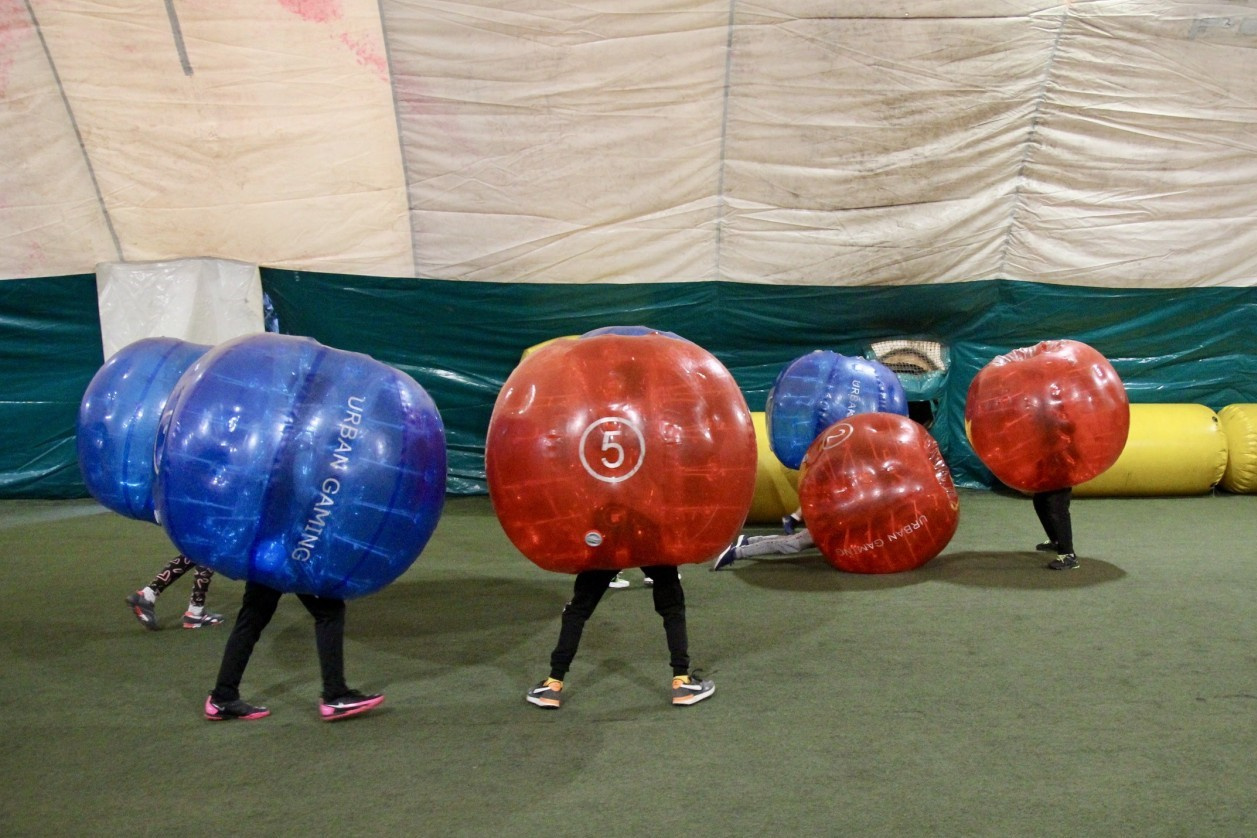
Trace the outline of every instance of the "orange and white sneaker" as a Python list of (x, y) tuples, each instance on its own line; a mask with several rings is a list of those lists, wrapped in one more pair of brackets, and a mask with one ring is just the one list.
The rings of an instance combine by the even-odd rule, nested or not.
[(714, 681), (697, 679), (688, 674), (674, 677), (671, 684), (672, 704), (682, 706), (694, 704), (707, 698), (714, 694), (715, 688)]
[(182, 627), (185, 629), (196, 629), (210, 627), (215, 627), (221, 625), (225, 622), (223, 615), (214, 612), (204, 611), (200, 614), (195, 614), (190, 610), (184, 613), (182, 620)]
[(155, 602), (146, 598), (142, 591), (137, 591), (124, 598), (136, 619), (146, 628), (150, 630), (158, 630), (158, 625), (155, 610)]
[(557, 709), (561, 706), (563, 685), (562, 681), (548, 677), (526, 693), (526, 700), (535, 705), (547, 709)]

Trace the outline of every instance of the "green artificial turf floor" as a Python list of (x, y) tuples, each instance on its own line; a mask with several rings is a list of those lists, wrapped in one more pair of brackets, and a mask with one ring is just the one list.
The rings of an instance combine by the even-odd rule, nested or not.
[[(431, 543), (411, 569), (384, 591), (350, 603), (346, 650), (350, 685), (389, 696), (380, 711), (333, 725), (317, 719), (318, 675), (310, 618), (294, 597), (285, 597), (246, 674), (243, 693), (274, 711), (261, 721), (210, 724), (200, 714), (228, 632), (177, 628), (192, 580), (179, 580), (157, 604), (164, 630), (143, 631), (122, 601), (174, 554), (161, 529), (107, 513), (90, 501), (0, 502), (0, 835), (454, 835), (479, 836), (794, 835), (893, 836), (1249, 836), (1257, 833), (1257, 498), (1222, 494), (1197, 498), (1075, 499), (1073, 517), (1081, 570), (1051, 573), (1032, 545), (1043, 538), (1028, 500), (992, 492), (961, 492), (960, 529), (944, 553), (917, 571), (883, 576), (848, 575), (828, 568), (818, 556), (740, 562), (728, 573), (684, 567), (692, 656), (719, 687), (712, 699), (691, 707), (671, 707), (662, 628), (636, 571), (629, 589), (610, 592), (588, 626), (561, 711), (543, 711), (524, 702), (524, 691), (543, 676), (572, 578), (538, 570), (508, 543), (485, 497), (451, 498)], [(243, 585), (218, 575), (209, 594), (210, 607), (234, 617)]]

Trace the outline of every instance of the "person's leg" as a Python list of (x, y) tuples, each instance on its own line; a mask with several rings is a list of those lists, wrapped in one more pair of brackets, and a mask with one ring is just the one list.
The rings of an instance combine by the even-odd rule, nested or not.
[(189, 570), (195, 568), (196, 564), (185, 556), (180, 555), (175, 557), (158, 572), (145, 590), (152, 590), (154, 599), (162, 593), (165, 589)]
[(572, 599), (564, 606), (559, 637), (550, 659), (550, 678), (562, 681), (575, 657), (582, 637), (585, 624), (594, 611), (608, 588), (608, 584), (618, 571), (612, 570), (587, 570), (576, 575)]
[(316, 646), (319, 661), (322, 684), (322, 697), (326, 700), (334, 699), (349, 691), (345, 678), (344, 667), (344, 632), (346, 608), (344, 600), (303, 594), (297, 596), (314, 619)]
[(736, 557), (740, 559), (770, 555), (792, 555), (797, 554), (814, 546), (814, 540), (807, 529), (800, 529), (789, 535), (778, 535), (774, 534), (748, 537), (744, 543), (736, 547), (735, 551)]
[(155, 602), (164, 589), (196, 564), (180, 554), (166, 564), (156, 575), (148, 585), (128, 595), (125, 599), (133, 614), (142, 625), (151, 630), (156, 630), (158, 626), (155, 610)]
[(314, 619), (316, 643), (322, 680), (320, 712), (325, 721), (334, 721), (361, 714), (381, 704), (384, 699), (383, 694), (377, 693), (368, 695), (349, 688), (346, 682), (344, 667), (344, 633), (346, 609), (344, 600), (334, 598), (300, 594), (299, 598)]
[(1038, 545), (1036, 549), (1051, 550), (1056, 550), (1058, 542), (1058, 536), (1054, 519), (1051, 510), (1051, 498), (1054, 492), (1037, 492), (1032, 497), (1032, 504), (1037, 517), (1047, 537), (1047, 543)]
[(298, 594), (299, 599), (314, 619), (316, 645), (322, 681), (322, 697), (327, 700), (336, 699), (348, 691), (344, 671), (344, 644), (345, 602), (341, 599), (321, 597), (305, 594)]
[(240, 610), (226, 644), (215, 687), (209, 698), (218, 704), (239, 700), (239, 686), (257, 640), (274, 615), (282, 593), (265, 585), (251, 581), (246, 583)]
[(157, 632), (157, 598), (170, 584), (197, 565), (184, 555), (177, 555), (154, 576), (152, 581), (136, 592), (127, 594), (127, 604), (142, 626)]
[(1054, 541), (1057, 558), (1047, 565), (1048, 569), (1057, 570), (1076, 569), (1080, 566), (1074, 551), (1072, 533), (1072, 523), (1069, 509), (1073, 489), (1068, 487), (1064, 489), (1043, 493), (1042, 503), (1045, 515), (1049, 522), (1055, 535)]
[(1069, 487), (1047, 493), (1046, 502), (1047, 514), (1052, 524), (1058, 554), (1074, 554), (1070, 508), (1072, 493), (1072, 488)]
[(670, 657), (670, 665), (674, 676), (688, 675), (690, 664), (684, 594), (676, 565), (645, 566), (642, 570), (654, 580), (652, 592), (655, 611), (662, 618)]
[(205, 604), (208, 590), (214, 574), (213, 570), (207, 567), (198, 565), (195, 571), (192, 591), (190, 595), (188, 607), (183, 616), (183, 629), (195, 629), (209, 627), (215, 627), (224, 623), (223, 615), (205, 610)]
[(189, 600), (189, 608), (204, 608), (208, 591), (215, 571), (207, 567), (198, 565), (195, 572), (192, 590)]
[(752, 558), (759, 558), (771, 555), (794, 555), (815, 546), (814, 540), (807, 528), (801, 528), (788, 535), (775, 534), (754, 536), (739, 535), (712, 563), (711, 570), (715, 571), (729, 568), (737, 559)]
[(690, 705), (710, 697), (715, 691), (714, 682), (690, 674), (685, 599), (678, 568), (674, 566), (653, 566), (642, 569), (650, 574), (655, 581), (653, 589), (655, 610), (663, 620), (673, 676), (671, 684), (671, 700), (674, 705)]

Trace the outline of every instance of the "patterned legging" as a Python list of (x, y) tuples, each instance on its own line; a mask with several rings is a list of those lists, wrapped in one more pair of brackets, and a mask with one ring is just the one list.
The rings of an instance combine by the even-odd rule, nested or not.
[(193, 585), (190, 601), (193, 606), (201, 607), (205, 605), (206, 597), (214, 571), (209, 568), (197, 565), (185, 556), (179, 555), (174, 558), (157, 574), (149, 585), (157, 594), (161, 594), (165, 588), (185, 574), (188, 570), (195, 569)]

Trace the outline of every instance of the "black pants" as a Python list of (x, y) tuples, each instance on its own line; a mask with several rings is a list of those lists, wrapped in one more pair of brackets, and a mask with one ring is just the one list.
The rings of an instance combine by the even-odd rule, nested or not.
[[(276, 611), (282, 592), (256, 582), (246, 582), (241, 607), (225, 648), (216, 684), (212, 694), (213, 700), (223, 702), (238, 699), (240, 683), (256, 643)], [(315, 635), (323, 685), (322, 695), (325, 700), (339, 698), (348, 691), (344, 675), (343, 641), (345, 617), (345, 604), (343, 600), (298, 594), (298, 598), (315, 620)]]
[[(608, 589), (608, 584), (616, 575), (616, 570), (589, 570), (578, 574), (575, 581), (573, 596), (563, 610), (560, 634), (550, 660), (550, 677), (563, 680), (576, 654), (585, 624)], [(685, 612), (684, 594), (676, 566), (644, 566), (641, 571), (653, 580), (652, 591), (655, 611), (662, 617), (673, 675), (688, 674), (690, 665)]]
[(1072, 487), (1036, 493), (1032, 496), (1035, 511), (1049, 540), (1055, 543), (1059, 554), (1074, 554), (1070, 508)]

